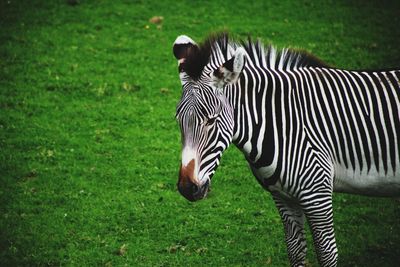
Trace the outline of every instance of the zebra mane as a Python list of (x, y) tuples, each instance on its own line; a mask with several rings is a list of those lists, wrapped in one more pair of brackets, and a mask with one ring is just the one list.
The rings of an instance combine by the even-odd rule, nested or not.
[(320, 59), (304, 50), (288, 48), (284, 48), (280, 50), (271, 45), (266, 46), (259, 40), (253, 41), (251, 37), (248, 37), (247, 40), (237, 40), (230, 38), (226, 32), (211, 34), (204, 42), (190, 50), (185, 60), (185, 71), (189, 76), (195, 80), (199, 79), (205, 66), (210, 62), (211, 55), (215, 52), (216, 48), (221, 50), (217, 51), (224, 56), (225, 61), (228, 60), (231, 55), (232, 49), (236, 49), (238, 47), (243, 47), (246, 51), (250, 59), (255, 65), (262, 66), (275, 70), (293, 69), (303, 67), (329, 67), (329, 65), (325, 63)]

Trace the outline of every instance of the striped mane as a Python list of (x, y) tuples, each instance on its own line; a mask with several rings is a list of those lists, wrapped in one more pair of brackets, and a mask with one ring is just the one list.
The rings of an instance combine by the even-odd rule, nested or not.
[(277, 69), (281, 70), (286, 69), (293, 69), (303, 67), (329, 67), (328, 65), (313, 55), (304, 50), (300, 50), (288, 48), (284, 48), (280, 50), (271, 45), (266, 46), (259, 40), (253, 41), (250, 36), (245, 40), (237, 40), (230, 38), (226, 32), (221, 32), (223, 33), (212, 34), (202, 43), (197, 47), (190, 50), (185, 61), (185, 71), (192, 79), (196, 80), (200, 78), (204, 68), (210, 61), (211, 56), (216, 49), (220, 49), (220, 53), (224, 56), (225, 61), (229, 59), (230, 53), (238, 47), (243, 47), (246, 51), (250, 60), (256, 65), (265, 67), (271, 69)]

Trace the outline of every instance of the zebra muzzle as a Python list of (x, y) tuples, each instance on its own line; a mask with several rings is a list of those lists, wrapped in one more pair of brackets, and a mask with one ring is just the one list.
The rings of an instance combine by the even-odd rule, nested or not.
[(194, 171), (193, 173), (194, 167), (194, 160), (193, 160), (186, 166), (181, 166), (180, 172), (179, 173), (178, 190), (184, 197), (190, 201), (195, 201), (199, 200), (203, 198), (207, 195), (209, 188), (209, 180), (206, 181), (203, 185), (199, 185), (199, 184), (194, 178)]
[(178, 189), (181, 194), (188, 200), (192, 202), (205, 198), (209, 190), (209, 182), (207, 181), (204, 185), (200, 186), (196, 184), (192, 183), (186, 183), (183, 187), (181, 183), (178, 183)]

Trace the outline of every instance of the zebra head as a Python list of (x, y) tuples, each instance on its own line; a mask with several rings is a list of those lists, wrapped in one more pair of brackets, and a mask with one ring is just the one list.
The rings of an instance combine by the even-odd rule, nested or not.
[(239, 48), (234, 52), (229, 60), (217, 57), (213, 54), (211, 44), (199, 46), (187, 36), (179, 36), (174, 43), (173, 52), (179, 64), (179, 73), (182, 86), (182, 96), (176, 110), (176, 116), (181, 130), (182, 152), (182, 159), (179, 173), (178, 190), (188, 200), (195, 201), (203, 198), (207, 195), (211, 179), (219, 163), (220, 158), (224, 150), (228, 147), (232, 140), (234, 128), (234, 114), (232, 105), (228, 101), (224, 92), (228, 87), (232, 88), (238, 80), (243, 68), (245, 60), (245, 49)]

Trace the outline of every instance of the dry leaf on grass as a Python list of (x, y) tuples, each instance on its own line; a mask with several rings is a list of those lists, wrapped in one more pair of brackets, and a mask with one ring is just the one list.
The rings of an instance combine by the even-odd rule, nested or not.
[(163, 16), (154, 16), (148, 20), (150, 21), (148, 22), (155, 24), (161, 24), (163, 22), (164, 18)]

